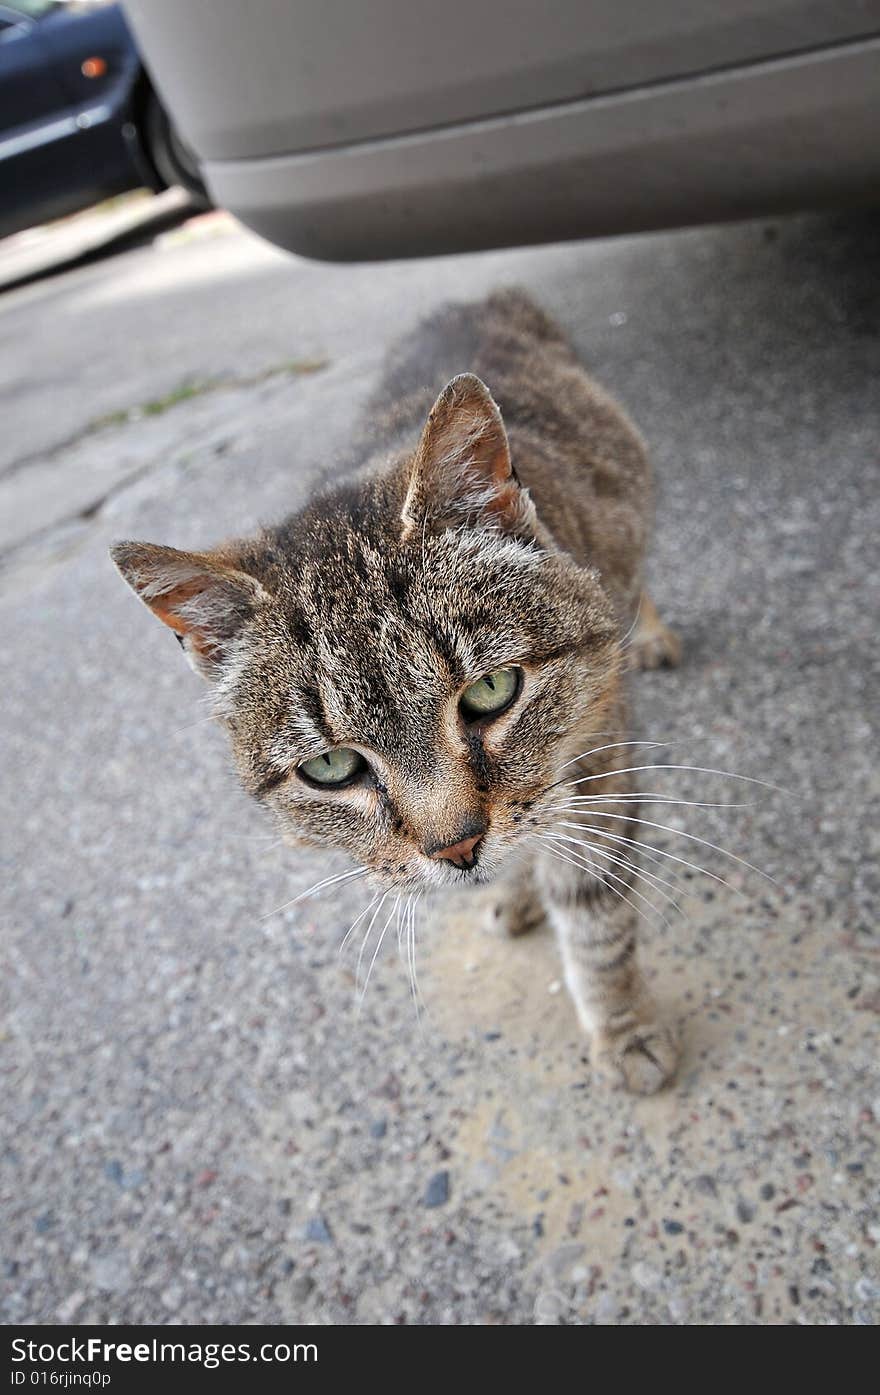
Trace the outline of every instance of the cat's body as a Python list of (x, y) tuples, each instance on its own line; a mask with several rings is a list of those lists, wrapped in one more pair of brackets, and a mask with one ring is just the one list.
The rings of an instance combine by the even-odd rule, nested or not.
[(624, 414), (587, 376), (562, 332), (521, 292), (503, 292), (476, 306), (452, 306), (421, 326), (395, 349), (365, 429), (338, 484), (260, 538), (198, 555), (126, 542), (113, 551), (124, 577), (181, 639), (194, 665), (214, 683), (216, 715), (226, 724), (244, 787), (272, 808), (289, 838), (341, 847), (394, 889), (496, 881), (499, 911), (514, 934), (547, 915), (558, 935), (568, 985), (601, 1065), (631, 1088), (651, 1092), (669, 1078), (676, 1057), (669, 1033), (657, 1023), (634, 964), (640, 874), (630, 863), (637, 836), (627, 768), (634, 765), (622, 686), (622, 640), (632, 627), (645, 664), (676, 660), (676, 643), (642, 595), (642, 564), (650, 517), (650, 475), (643, 444)]
[(450, 380), (466, 370), (486, 382), (502, 414), (517, 477), (530, 494), (540, 520), (556, 544), (582, 565), (596, 567), (626, 629), (635, 617), (641, 593), (641, 573), (651, 514), (651, 477), (643, 441), (620, 408), (586, 373), (563, 331), (531, 299), (517, 292), (500, 292), (481, 303), (450, 306), (423, 323), (392, 349), (381, 385), (371, 404), (362, 444), (384, 458), (394, 449), (413, 452), (435, 399)]

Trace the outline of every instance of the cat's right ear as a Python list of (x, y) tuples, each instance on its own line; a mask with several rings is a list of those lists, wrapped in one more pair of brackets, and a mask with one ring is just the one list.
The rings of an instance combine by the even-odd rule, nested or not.
[(178, 635), (192, 667), (206, 678), (216, 677), (231, 643), (243, 625), (269, 597), (256, 579), (210, 553), (183, 552), (169, 547), (126, 541), (111, 547), (111, 556), (123, 578), (158, 618)]
[(505, 533), (530, 537), (536, 526), (535, 511), (527, 490), (521, 487), (512, 466), (509, 445), (501, 413), (485, 384), (475, 374), (465, 373), (453, 379), (436, 400), (424, 428), (414, 459), (402, 514), (405, 535), (426, 524), (439, 528), (456, 527), (463, 523), (496, 529)]

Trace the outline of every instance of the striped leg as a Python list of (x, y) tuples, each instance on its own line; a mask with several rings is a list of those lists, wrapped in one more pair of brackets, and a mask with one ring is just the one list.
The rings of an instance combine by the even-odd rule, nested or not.
[(520, 864), (509, 872), (504, 880), (497, 888), (492, 912), (494, 923), (502, 927), (510, 937), (519, 937), (539, 928), (546, 922), (546, 910), (531, 866)]
[(662, 621), (650, 596), (643, 591), (639, 616), (630, 646), (630, 662), (632, 667), (638, 669), (653, 669), (663, 666), (676, 667), (681, 663), (682, 645), (677, 634)]
[[(548, 917), (557, 935), (566, 981), (582, 1024), (591, 1037), (593, 1065), (601, 1073), (634, 1093), (651, 1094), (663, 1087), (674, 1074), (677, 1048), (669, 1031), (658, 1022), (655, 1009), (643, 985), (636, 962), (636, 913), (631, 905), (610, 889), (612, 885), (584, 870), (542, 857), (537, 869)], [(617, 888), (626, 896), (625, 885)]]

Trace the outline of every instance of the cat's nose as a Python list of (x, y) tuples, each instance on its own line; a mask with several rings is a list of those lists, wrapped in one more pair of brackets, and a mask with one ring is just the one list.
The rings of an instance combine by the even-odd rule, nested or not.
[(475, 835), (464, 838), (457, 842), (448, 846), (426, 850), (428, 856), (436, 860), (447, 860), (460, 869), (470, 869), (476, 865), (479, 848), (486, 830), (482, 830)]

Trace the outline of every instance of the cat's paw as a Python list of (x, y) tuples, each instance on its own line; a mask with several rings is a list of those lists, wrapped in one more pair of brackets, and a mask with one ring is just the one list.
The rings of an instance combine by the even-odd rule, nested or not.
[(658, 620), (656, 624), (635, 633), (630, 646), (630, 664), (633, 669), (649, 670), (665, 667), (678, 667), (682, 656), (682, 643), (677, 633)]
[(491, 912), (492, 927), (511, 937), (518, 937), (538, 929), (545, 923), (544, 908), (537, 894), (532, 892), (523, 892), (520, 887), (520, 894), (500, 893), (493, 902)]
[(594, 1038), (592, 1050), (592, 1061), (597, 1072), (612, 1084), (635, 1094), (648, 1095), (656, 1093), (669, 1083), (675, 1072), (678, 1056), (678, 1048), (672, 1032), (659, 1022), (637, 1023), (617, 1034), (598, 1032)]

